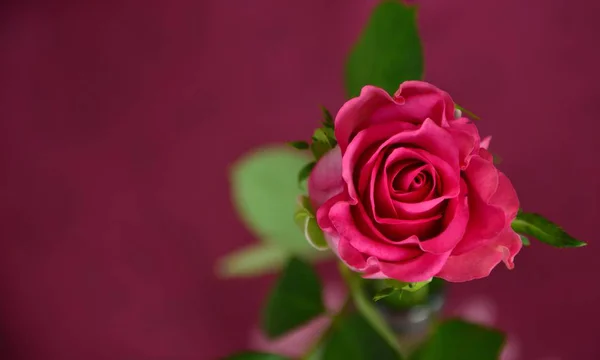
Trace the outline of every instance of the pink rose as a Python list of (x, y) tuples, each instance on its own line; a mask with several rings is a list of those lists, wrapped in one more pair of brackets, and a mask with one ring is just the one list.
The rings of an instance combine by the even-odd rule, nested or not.
[(403, 83), (393, 97), (378, 87), (364, 86), (359, 97), (350, 100), (342, 106), (335, 119), (335, 135), (339, 145), (327, 153), (314, 168), (308, 182), (309, 195), (317, 212), (317, 220), (332, 250), (351, 268), (367, 278), (391, 278), (407, 282), (424, 281), (435, 276), (454, 282), (466, 281), (487, 276), (501, 260), (512, 269), (514, 258), (522, 246), (519, 236), (509, 227), (519, 208), (517, 195), (509, 179), (494, 166), (492, 159), (474, 124), (464, 117), (455, 117), (454, 103), (447, 93), (426, 82), (408, 81)]

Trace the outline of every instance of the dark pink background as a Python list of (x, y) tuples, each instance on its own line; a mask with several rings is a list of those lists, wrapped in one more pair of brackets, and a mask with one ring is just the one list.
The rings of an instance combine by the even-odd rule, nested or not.
[[(214, 259), (253, 239), (237, 220), (228, 199), (227, 166), (244, 152), (263, 143), (307, 137), (319, 117), (318, 103), (336, 110), (343, 102), (342, 63), (375, 1), (190, 0), (186, 1), (108, 1), (88, 2), (5, 1), (0, 9), (0, 160), (2, 167), (0, 198), (0, 331), (2, 359), (210, 359), (244, 347), (270, 279), (218, 281), (213, 274)], [(501, 327), (520, 339), (525, 360), (549, 357), (584, 360), (600, 358), (600, 317), (599, 256), (595, 230), (599, 218), (598, 107), (600, 94), (599, 5), (598, 1), (552, 0), (422, 0), (420, 23), (426, 56), (426, 78), (451, 92), (456, 101), (483, 117), (481, 133), (494, 135), (492, 150), (503, 157), (502, 169), (512, 178), (525, 209), (542, 212), (591, 245), (584, 249), (558, 250), (535, 243), (518, 257), (516, 271), (498, 270), (487, 280), (452, 286), (449, 302), (455, 303), (469, 295), (486, 293), (498, 300)]]

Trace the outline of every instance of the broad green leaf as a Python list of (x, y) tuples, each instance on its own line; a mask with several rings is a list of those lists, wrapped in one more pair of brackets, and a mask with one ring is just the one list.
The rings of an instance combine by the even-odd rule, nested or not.
[(398, 360), (402, 358), (381, 336), (361, 314), (354, 313), (343, 318), (337, 323), (325, 345), (323, 355), (323, 359), (364, 360)]
[(456, 319), (452, 319), (441, 323), (428, 341), (411, 356), (411, 360), (498, 360), (504, 343), (504, 334), (497, 330), (466, 322)]
[(319, 278), (312, 268), (306, 263), (296, 258), (292, 258), (288, 263), (271, 292), (264, 310), (262, 320), (262, 329), (265, 334), (271, 338), (279, 336), (311, 320), (324, 313), (325, 307), (323, 303), (321, 286)]
[(573, 247), (579, 247), (587, 245), (587, 244), (572, 237), (556, 224), (553, 223), (542, 216), (534, 213), (519, 212), (516, 218), (511, 224), (514, 231), (520, 234), (532, 236), (540, 241), (553, 246), (562, 248)]
[(245, 277), (256, 276), (271, 272), (280, 268), (290, 256), (289, 252), (282, 248), (271, 244), (256, 243), (237, 250), (227, 255), (219, 260), (217, 271), (220, 277)]
[(301, 150), (304, 150), (309, 149), (309, 143), (305, 141), (295, 141), (287, 143), (294, 148)]
[(294, 223), (294, 215), (296, 208), (296, 200), (303, 192), (298, 186), (296, 174), (303, 168), (310, 159), (307, 155), (285, 147), (266, 147), (245, 156), (233, 165), (230, 176), (233, 203), (240, 217), (257, 238), (287, 251), (292, 254), (303, 254), (314, 252)]
[(289, 360), (289, 358), (274, 354), (263, 353), (253, 352), (244, 352), (227, 357), (221, 360)]
[(417, 12), (415, 7), (408, 6), (399, 1), (385, 1), (376, 6), (366, 27), (348, 57), (345, 68), (345, 84), (346, 92), (349, 97), (358, 96), (362, 87), (366, 85), (373, 85), (383, 88), (392, 95), (399, 87), (400, 83), (409, 80), (418, 80), (422, 78), (423, 70), (423, 58), (421, 42), (418, 33), (416, 17)]
[(310, 175), (312, 171), (312, 170), (316, 164), (316, 162), (311, 162), (307, 164), (298, 172), (298, 184), (302, 184)]
[(530, 241), (526, 236), (519, 234), (520, 237), (523, 245), (526, 246), (530, 246)]
[(340, 272), (349, 288), (350, 293), (353, 299), (357, 309), (376, 332), (383, 338), (390, 348), (394, 349), (398, 359), (401, 359), (401, 351), (398, 342), (394, 333), (385, 321), (382, 316), (374, 306), (374, 302), (366, 296), (362, 286), (362, 280), (358, 275), (353, 272), (344, 264), (340, 262), (339, 265)]

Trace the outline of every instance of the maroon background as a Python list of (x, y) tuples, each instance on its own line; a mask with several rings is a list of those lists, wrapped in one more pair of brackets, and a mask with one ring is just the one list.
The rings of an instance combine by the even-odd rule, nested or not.
[[(0, 328), (2, 359), (211, 359), (243, 347), (270, 279), (218, 281), (213, 274), (214, 259), (253, 239), (237, 220), (228, 199), (227, 166), (244, 152), (263, 143), (307, 137), (319, 117), (318, 103), (337, 110), (343, 100), (341, 64), (375, 1), (192, 0), (188, 1), (130, 1), (74, 2), (50, 5), (43, 1), (5, 1), (0, 9), (0, 159), (1, 163)], [(427, 60), (426, 78), (451, 92), (455, 100), (486, 119), (479, 124), (482, 134), (494, 134), (492, 149), (504, 158), (501, 168), (512, 178), (525, 209), (542, 212), (591, 245), (584, 249), (560, 251), (535, 243), (518, 257), (516, 271), (497, 270), (488, 280), (453, 286), (450, 302), (456, 302), (470, 294), (487, 293), (499, 300), (500, 326), (520, 338), (526, 360), (557, 354), (563, 359), (600, 359), (600, 295), (595, 225), (599, 219), (598, 108), (600, 89), (600, 53), (597, 49), (600, 6), (597, 1), (553, 0), (423, 0), (420, 21)]]

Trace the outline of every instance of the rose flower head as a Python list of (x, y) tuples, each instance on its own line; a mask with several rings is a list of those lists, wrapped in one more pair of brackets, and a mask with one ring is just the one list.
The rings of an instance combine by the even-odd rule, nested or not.
[(316, 212), (317, 222), (330, 248), (350, 268), (368, 278), (390, 278), (405, 282), (419, 282), (438, 277), (455, 283), (485, 277), (502, 261), (510, 268), (514, 266), (513, 260), (522, 245), (519, 235), (512, 230), (511, 223), (517, 214), (519, 203), (516, 193), (509, 179), (495, 167), (491, 154), (487, 150), (488, 140), (482, 140), (475, 125), (457, 111), (449, 94), (426, 82), (409, 81), (402, 83), (392, 98), (385, 90), (372, 86), (365, 86), (359, 96), (345, 103), (335, 117), (335, 137), (338, 145), (319, 159), (308, 180), (309, 197)]

